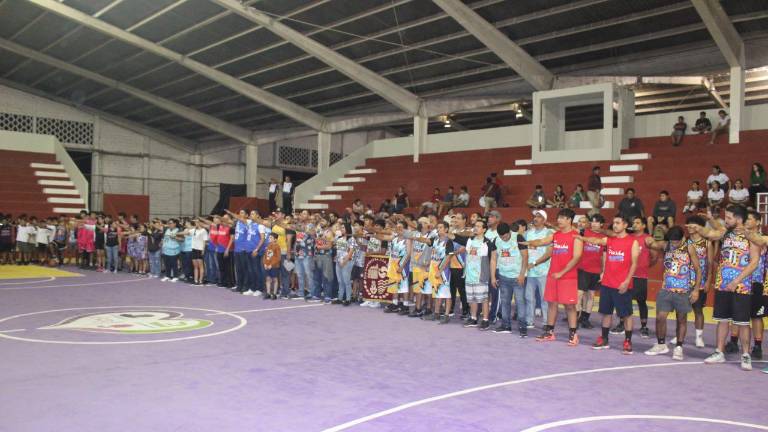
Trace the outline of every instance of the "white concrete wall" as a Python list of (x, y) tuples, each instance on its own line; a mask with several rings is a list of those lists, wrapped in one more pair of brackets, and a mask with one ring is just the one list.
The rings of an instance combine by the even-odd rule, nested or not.
[[(672, 131), (672, 127), (677, 120), (677, 116), (683, 116), (689, 128), (689, 133), (701, 111), (705, 111), (707, 116), (714, 125), (719, 117), (717, 113), (720, 109), (684, 111), (658, 114), (635, 116), (635, 124), (634, 137), (639, 138), (661, 136), (666, 136), (670, 135)], [(746, 106), (742, 114), (742, 130), (749, 130), (768, 129), (768, 104)]]

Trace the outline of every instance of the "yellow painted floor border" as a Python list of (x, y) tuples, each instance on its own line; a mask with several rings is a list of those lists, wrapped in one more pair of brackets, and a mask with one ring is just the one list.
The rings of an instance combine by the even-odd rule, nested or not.
[(55, 268), (33, 265), (0, 265), (0, 280), (15, 279), (30, 279), (54, 277), (80, 277), (84, 275), (62, 270)]

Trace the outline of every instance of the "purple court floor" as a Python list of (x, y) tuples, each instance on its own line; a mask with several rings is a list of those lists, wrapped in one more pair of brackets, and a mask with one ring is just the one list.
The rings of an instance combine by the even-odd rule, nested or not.
[(561, 329), (556, 342), (541, 343), (511, 335), (463, 328), (457, 319), (447, 326), (382, 313), (380, 309), (309, 304), (302, 301), (271, 301), (236, 295), (220, 288), (168, 283), (126, 275), (88, 273), (82, 278), (3, 280), (0, 284), (0, 428), (4, 431), (417, 431), (637, 431), (666, 430), (699, 432), (768, 430), (768, 375), (759, 372), (766, 364), (755, 361), (753, 372), (740, 371), (735, 354), (726, 365), (706, 366), (701, 361), (712, 350), (713, 328), (707, 327), (705, 350), (687, 346), (685, 362), (673, 362), (669, 356), (649, 357), (642, 354), (654, 340), (635, 337), (635, 355), (625, 357), (620, 351), (621, 337), (612, 337), (612, 350), (594, 351), (589, 348), (600, 330), (582, 331), (582, 345), (569, 349)]

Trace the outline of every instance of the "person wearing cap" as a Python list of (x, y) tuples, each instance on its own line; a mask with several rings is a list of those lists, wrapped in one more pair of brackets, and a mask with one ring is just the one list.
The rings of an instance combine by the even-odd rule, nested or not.
[[(528, 261), (528, 255), (527, 246), (523, 245), (524, 237), (517, 233), (519, 227), (514, 223), (510, 226), (505, 223), (500, 223), (497, 228), (498, 236), (493, 242), (490, 263), (491, 286), (499, 289), (499, 293), (501, 312), (501, 323), (494, 329), (494, 333), (511, 333), (511, 326), (512, 316), (511, 305), (513, 293), (519, 298), (524, 297), (525, 278)], [(527, 329), (525, 321), (518, 321), (522, 323), (519, 327), (520, 337), (527, 337)], [(518, 317), (525, 312), (518, 311)], [(518, 309), (522, 303), (518, 301)]]
[[(487, 216), (487, 228), (485, 234), (486, 239), (491, 242), (495, 241), (499, 236), (497, 229), (501, 221), (501, 216), (500, 212), (496, 210), (491, 210)], [(499, 292), (497, 287), (489, 285), (490, 310), (490, 314), (489, 318), (491, 323), (494, 323), (499, 314)]]
[[(525, 322), (527, 329), (534, 328), (535, 312), (539, 312), (546, 324), (548, 308), (545, 298), (546, 276), (549, 270), (551, 253), (552, 253), (551, 246), (528, 247), (528, 258), (527, 277), (525, 287), (525, 293), (523, 297), (515, 297), (518, 305), (518, 322)], [(526, 241), (538, 240), (551, 235), (553, 231), (546, 226), (547, 216), (546, 211), (536, 209), (533, 213), (533, 227), (526, 231), (525, 236)], [(541, 309), (535, 309), (537, 297), (541, 304)], [(526, 312), (521, 315), (520, 310)]]

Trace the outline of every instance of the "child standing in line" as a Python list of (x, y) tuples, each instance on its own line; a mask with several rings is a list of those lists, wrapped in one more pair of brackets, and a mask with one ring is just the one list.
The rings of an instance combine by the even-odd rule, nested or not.
[(266, 278), (267, 295), (265, 295), (265, 299), (269, 298), (273, 300), (277, 300), (278, 280), (279, 280), (281, 256), (281, 250), (277, 242), (278, 237), (278, 233), (271, 232), (270, 235), (271, 240), (263, 256), (263, 262)]

